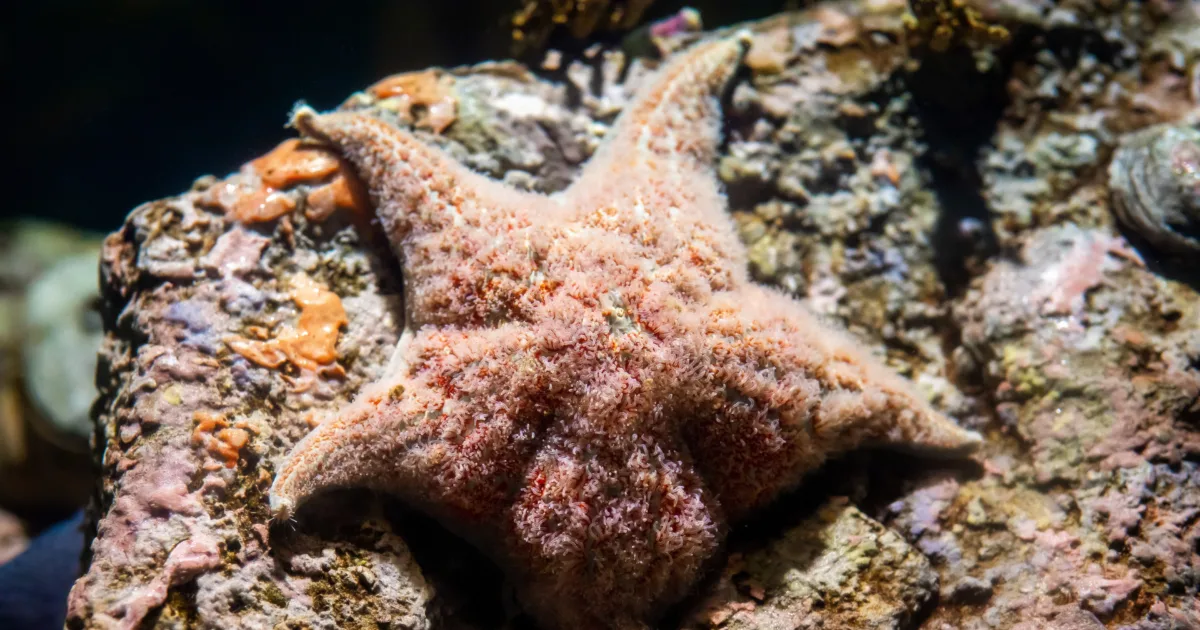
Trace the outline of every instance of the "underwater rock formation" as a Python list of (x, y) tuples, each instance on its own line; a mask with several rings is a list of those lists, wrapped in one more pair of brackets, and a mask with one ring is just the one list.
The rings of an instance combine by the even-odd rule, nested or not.
[[(723, 566), (669, 617), (671, 626), (722, 627), (1045, 628), (1184, 628), (1198, 625), (1200, 477), (1195, 401), (1200, 393), (1197, 286), (1184, 272), (1127, 243), (1115, 220), (1106, 171), (1123, 134), (1184, 119), (1197, 103), (1175, 87), (1195, 68), (1194, 54), (1167, 55), (1160, 4), (1081, 5), (1021, 13), (1004, 24), (1014, 35), (985, 74), (947, 75), (935, 55), (909, 64), (902, 4), (827, 4), (763, 21), (726, 106), (727, 141), (717, 163), (754, 277), (805, 299), (813, 310), (842, 325), (917, 384), (934, 405), (988, 438), (974, 465), (934, 465), (919, 459), (868, 453), (850, 456), (732, 536)], [(181, 196), (144, 204), (106, 244), (103, 266), (106, 338), (98, 377), (101, 481), (88, 569), (71, 594), (69, 628), (280, 625), (496, 628), (505, 621), (501, 581), (479, 556), (387, 498), (348, 491), (316, 499), (320, 519), (271, 527), (265, 498), (277, 463), (323, 413), (340, 407), (386, 368), (404, 316), (397, 298), (401, 271), (369, 221), (361, 191), (323, 151), (289, 145), (221, 180), (207, 176)], [(343, 105), (393, 124), (415, 124), (414, 133), (484, 174), (525, 189), (551, 192), (569, 184), (647, 69), (640, 60), (623, 73), (620, 53), (600, 51), (594, 59), (564, 60), (566, 84), (541, 79), (516, 64), (494, 63), (450, 71), (436, 83), (455, 102), (454, 119), (438, 132), (410, 116), (404, 99), (363, 92)], [(949, 147), (946, 116), (929, 116), (931, 104), (990, 102), (996, 117), (970, 120), (975, 146)]]
[(1120, 220), (1143, 238), (1169, 254), (1186, 255), (1200, 255), (1200, 130), (1184, 125), (1165, 124), (1152, 127), (1129, 135), (1115, 153), (1109, 171), (1113, 208)]
[(764, 546), (749, 553), (731, 555), (716, 584), (706, 591), (683, 628), (719, 627), (740, 630), (767, 628), (817, 629), (822, 628), (905, 628), (936, 594), (937, 576), (926, 558), (902, 538), (850, 505), (845, 497), (834, 497), (818, 508), (810, 518), (793, 525), (779, 537), (768, 537)]

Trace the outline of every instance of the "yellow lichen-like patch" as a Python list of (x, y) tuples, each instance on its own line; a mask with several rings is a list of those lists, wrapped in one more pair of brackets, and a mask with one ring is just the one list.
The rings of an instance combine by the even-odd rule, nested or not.
[[(432, 69), (423, 71), (398, 74), (387, 77), (368, 88), (367, 92), (379, 100), (396, 99), (395, 111), (417, 127), (425, 127), (436, 133), (441, 133), (456, 120), (457, 102), (453, 91), (454, 77), (439, 69)], [(424, 111), (418, 113), (418, 108)]]
[[(337, 358), (336, 345), (340, 328), (348, 323), (345, 311), (338, 296), (313, 280), (306, 275), (302, 274), (293, 279), (290, 296), (301, 310), (295, 326), (285, 325), (274, 338), (260, 339), (239, 338), (226, 341), (230, 348), (252, 362), (261, 366), (274, 369), (288, 362), (300, 369), (312, 371), (335, 362)], [(264, 335), (265, 331), (256, 330), (257, 335)]]
[(162, 398), (171, 405), (178, 405), (182, 403), (181, 389), (178, 384), (172, 384), (163, 391)]
[(555, 28), (565, 26), (573, 38), (582, 39), (598, 31), (623, 31), (631, 29), (639, 23), (645, 10), (652, 4), (653, 0), (525, 0), (510, 20), (514, 54), (519, 55), (528, 50), (540, 48)]
[(906, 23), (911, 45), (926, 45), (935, 52), (943, 52), (958, 44), (965, 43), (973, 47), (1006, 42), (1010, 36), (1005, 27), (986, 23), (979, 11), (964, 0), (909, 0), (912, 12)]

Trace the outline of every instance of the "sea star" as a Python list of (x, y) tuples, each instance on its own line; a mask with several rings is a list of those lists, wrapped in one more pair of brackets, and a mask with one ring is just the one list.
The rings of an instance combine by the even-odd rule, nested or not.
[(696, 45), (666, 65), (636, 95), (572, 187), (555, 197), (517, 191), (469, 170), (403, 131), (365, 115), (296, 109), (292, 122), (305, 136), (333, 148), (353, 164), (369, 189), (378, 217), (403, 264), (407, 325), (390, 372), (299, 442), (279, 469), (269, 497), (274, 515), (285, 518), (314, 493), (335, 487), (364, 486), (399, 495), (491, 554), (506, 569), (526, 609), (545, 626), (561, 628), (640, 628), (687, 592), (723, 542), (729, 524), (794, 488), (830, 455), (867, 444), (923, 448), (932, 452), (965, 453), (981, 440), (932, 409), (903, 379), (867, 356), (851, 338), (820, 323), (795, 300), (748, 280), (746, 255), (729, 218), (714, 167), (720, 135), (720, 94), (738, 68), (749, 34)]

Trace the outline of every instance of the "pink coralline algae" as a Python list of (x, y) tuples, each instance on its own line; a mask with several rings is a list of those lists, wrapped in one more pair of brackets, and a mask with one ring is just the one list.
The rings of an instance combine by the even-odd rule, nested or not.
[(721, 117), (717, 97), (739, 64), (748, 34), (697, 45), (663, 68), (635, 97), (577, 181), (559, 196), (523, 193), (469, 171), (406, 132), (361, 114), (296, 110), (292, 125), (353, 163), (369, 189), (388, 238), (405, 265), (407, 325), (390, 372), (302, 440), (279, 467), (269, 498), (276, 517), (287, 519), (305, 500), (326, 489), (359, 485), (387, 491), (423, 508), (491, 554), (512, 576), (525, 607), (549, 628), (637, 628), (687, 592), (721, 545), (731, 521), (742, 518), (788, 491), (829, 456), (865, 445), (889, 445), (946, 453), (964, 453), (979, 444), (979, 435), (956, 426), (846, 336), (821, 324), (796, 301), (747, 280), (746, 253), (727, 214), (714, 169)]

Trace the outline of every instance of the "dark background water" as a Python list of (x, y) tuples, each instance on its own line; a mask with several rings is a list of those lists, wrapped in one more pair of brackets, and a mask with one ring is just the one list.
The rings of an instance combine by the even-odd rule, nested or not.
[[(29, 216), (57, 220), (96, 230), (112, 230), (137, 203), (184, 191), (199, 174), (224, 174), (267, 150), (290, 133), (282, 128), (293, 102), (303, 98), (319, 108), (333, 108), (349, 94), (388, 74), (435, 65), (456, 65), (509, 56), (508, 18), (519, 0), (414, 0), (247, 2), (240, 0), (128, 0), (47, 2), (6, 2), (0, 12), (0, 84), (2, 91), (4, 169), (0, 169), (5, 194), (0, 205), (0, 217)], [(697, 1), (657, 0), (646, 14), (647, 21), (669, 15), (690, 4), (700, 10), (707, 28), (768, 15), (783, 8), (784, 0)], [(563, 37), (554, 45), (573, 45)]]

